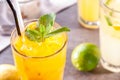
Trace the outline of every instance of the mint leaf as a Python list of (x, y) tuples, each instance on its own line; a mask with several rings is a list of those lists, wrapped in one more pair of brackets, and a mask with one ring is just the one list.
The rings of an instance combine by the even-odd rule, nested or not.
[(111, 0), (107, 0), (105, 4), (108, 5), (110, 4)]
[(70, 31), (70, 29), (66, 27), (62, 27), (62, 28), (57, 29), (49, 33), (48, 33), (46, 37), (48, 37), (58, 34), (62, 32), (66, 32)]
[(56, 15), (54, 14), (47, 14), (42, 16), (41, 16), (38, 21), (36, 25), (37, 27), (33, 30), (28, 27), (25, 32), (25, 34), (30, 40), (40, 42), (40, 41), (44, 41), (46, 37), (47, 38), (57, 34), (62, 32), (66, 32), (70, 31), (70, 29), (66, 27), (63, 27), (53, 31), (51, 31), (52, 29), (53, 26), (54, 28), (54, 24)]
[(42, 35), (45, 31), (45, 26), (41, 24), (40, 25), (39, 30)]
[(113, 16), (113, 11), (109, 12), (109, 15), (112, 16)]
[(52, 27), (54, 27), (49, 24), (46, 28), (46, 34), (48, 34), (52, 28)]
[[(108, 6), (109, 6), (112, 0), (106, 0), (106, 3), (104, 3)], [(113, 15), (113, 11), (110, 11), (109, 14), (111, 17)]]
[(41, 37), (39, 36), (39, 32), (36, 30), (31, 30), (29, 28), (25, 31), (25, 35), (31, 40), (34, 41), (39, 41)]
[(38, 26), (39, 28), (40, 24), (44, 25), (46, 29), (47, 34), (51, 29), (54, 24), (54, 23), (56, 16), (53, 12), (52, 14), (47, 14), (43, 16), (40, 17), (38, 21)]
[(104, 16), (108, 25), (111, 26), (113, 25), (109, 17), (105, 16)]
[(44, 40), (45, 30), (45, 26), (42, 24), (40, 24), (40, 28), (41, 40), (43, 41)]

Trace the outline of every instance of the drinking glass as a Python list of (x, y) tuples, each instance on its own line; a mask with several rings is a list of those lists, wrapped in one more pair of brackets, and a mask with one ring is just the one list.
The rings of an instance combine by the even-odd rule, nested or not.
[[(66, 56), (66, 51), (67, 41), (67, 37), (66, 32), (64, 35), (61, 33), (63, 40), (65, 40), (62, 47), (61, 47), (57, 50), (55, 50), (56, 52), (46, 56), (40, 56), (42, 57), (38, 56), (39, 57), (35, 56), (32, 56), (33, 55), (38, 51), (33, 51), (32, 50), (31, 48), (31, 52), (32, 53), (28, 53), (26, 54), (30, 54), (32, 55), (30, 56), (27, 55), (22, 52), (21, 52), (16, 48), (20, 48), (19, 46), (25, 44), (17, 44), (19, 45), (15, 46), (15, 43), (18, 38), (18, 36), (16, 30), (16, 29), (15, 29), (12, 34), (11, 37), (11, 44), (14, 60), (16, 66), (18, 70), (18, 72), (21, 76), (21, 80), (63, 80), (64, 68), (65, 68)], [(45, 52), (47, 49), (43, 47), (41, 51), (41, 52), (38, 53), (40, 54), (45, 54)], [(54, 47), (56, 49), (55, 47), (57, 46), (48, 45), (48, 47)], [(58, 27), (59, 25), (55, 23), (54, 27)], [(48, 50), (50, 52), (54, 50)], [(61, 41), (61, 40), (62, 39), (58, 40)], [(34, 42), (31, 43), (34, 44)], [(33, 47), (36, 48), (36, 46)], [(31, 22), (27, 22), (30, 23), (31, 23)], [(33, 22), (35, 21), (31, 21)], [(58, 41), (57, 43), (59, 43)], [(45, 44), (44, 42), (43, 44)], [(25, 48), (24, 50), (26, 50)], [(34, 52), (33, 54), (32, 52), (33, 52)]]
[(101, 51), (101, 55), (102, 57), (101, 62), (104, 68), (113, 72), (120, 72), (120, 54), (119, 56), (120, 52), (120, 0), (101, 0), (100, 5), (100, 23), (101, 21), (100, 26), (100, 41)]
[(99, 22), (98, 23), (99, 15), (99, 0), (78, 0), (78, 4), (77, 2), (78, 8), (78, 20), (83, 27), (91, 29), (95, 29), (98, 28)]

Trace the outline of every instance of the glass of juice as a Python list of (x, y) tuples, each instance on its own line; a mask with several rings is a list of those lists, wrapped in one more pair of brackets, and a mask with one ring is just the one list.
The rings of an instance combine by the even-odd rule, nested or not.
[[(33, 41), (29, 40), (25, 35), (25, 30), (20, 37), (19, 35), (18, 37), (16, 29), (14, 30), (11, 36), (11, 44), (14, 60), (16, 66), (18, 70), (18, 72), (21, 76), (21, 80), (63, 80), (64, 68), (65, 68), (66, 56), (67, 39), (67, 35), (66, 32), (63, 32), (58, 34), (45, 39), (44, 41), (39, 41), (41, 42)], [(25, 24), (26, 28), (25, 29), (29, 27), (29, 28), (34, 29), (34, 27), (39, 24), (36, 23), (36, 20), (33, 20), (26, 23)], [(61, 27), (59, 24), (55, 23), (54, 24), (54, 28), (51, 29), (55, 29)]]
[(113, 72), (120, 72), (120, 54), (119, 56), (120, 52), (120, 0), (101, 0), (100, 5), (100, 23), (101, 21), (100, 28), (100, 41), (101, 51), (101, 55), (102, 57), (101, 62), (104, 68)]
[(78, 20), (83, 27), (91, 29), (95, 29), (99, 27), (98, 26), (99, 22), (98, 23), (99, 15), (99, 0), (78, 0), (78, 4), (77, 2), (78, 8)]

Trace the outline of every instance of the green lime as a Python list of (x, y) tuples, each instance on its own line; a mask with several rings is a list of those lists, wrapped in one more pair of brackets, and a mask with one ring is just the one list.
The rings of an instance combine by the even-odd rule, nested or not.
[(90, 43), (83, 43), (79, 45), (73, 50), (71, 58), (72, 63), (75, 68), (81, 71), (90, 71), (94, 69), (94, 67), (95, 69), (100, 59), (100, 51), (98, 47), (94, 44)]

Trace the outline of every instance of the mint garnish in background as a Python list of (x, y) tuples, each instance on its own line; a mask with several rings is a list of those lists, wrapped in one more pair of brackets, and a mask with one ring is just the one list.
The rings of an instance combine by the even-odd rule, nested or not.
[[(109, 26), (112, 26), (112, 23), (109, 17), (105, 16), (105, 18)], [(106, 0), (106, 3), (105, 4), (109, 7), (110, 4), (112, 0)], [(113, 12), (112, 9), (109, 13), (109, 16), (113, 16)]]
[(108, 5), (109, 5), (112, 0), (107, 0), (105, 4)]
[(28, 27), (25, 32), (25, 34), (30, 40), (39, 42), (42, 41), (43, 41), (47, 38), (62, 32), (66, 32), (70, 31), (70, 29), (66, 27), (62, 27), (55, 30), (52, 30), (53, 27), (55, 22), (56, 15), (54, 14), (48, 14), (41, 16), (38, 21), (36, 25), (38, 26), (33, 30)]
[(104, 16), (108, 25), (111, 26), (113, 25), (109, 17), (105, 16)]

